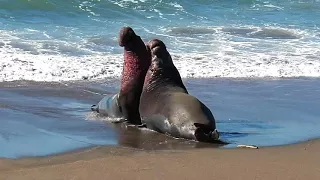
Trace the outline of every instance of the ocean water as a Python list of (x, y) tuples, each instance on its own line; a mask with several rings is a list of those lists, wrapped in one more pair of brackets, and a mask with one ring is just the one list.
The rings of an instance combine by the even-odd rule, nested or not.
[(174, 1), (164, 0), (68, 0), (0, 0), (0, 81), (23, 80), (50, 81), (92, 79), (101, 79), (111, 77), (119, 77), (121, 73), (122, 57), (122, 50), (117, 43), (118, 31), (123, 26), (132, 26), (145, 42), (157, 37), (165, 42), (180, 72), (183, 77), (299, 77), (303, 76), (320, 77), (320, 18), (320, 0), (231, 0), (227, 1), (219, 0), (197, 0), (193, 1), (185, 0)]
[(116, 145), (144, 149), (171, 149), (205, 147), (212, 147), (211, 145), (173, 138), (146, 130), (139, 130), (129, 126), (111, 124), (89, 111), (91, 105), (97, 103), (103, 96), (118, 92), (123, 60), (123, 49), (118, 46), (117, 39), (120, 28), (124, 26), (131, 26), (145, 42), (157, 37), (164, 41), (189, 91), (207, 105), (215, 115), (222, 139), (230, 143), (227, 147), (234, 147), (239, 144), (252, 144), (260, 146), (270, 146), (294, 143), (320, 137), (320, 115), (319, 111), (320, 101), (320, 0), (228, 0), (181, 0), (177, 1), (161, 0), (68, 0), (0, 0), (0, 157), (43, 156), (96, 145)]

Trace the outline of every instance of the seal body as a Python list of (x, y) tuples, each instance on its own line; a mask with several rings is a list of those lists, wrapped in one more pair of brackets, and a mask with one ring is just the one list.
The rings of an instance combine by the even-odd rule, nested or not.
[(142, 122), (149, 128), (162, 133), (166, 133), (176, 137), (198, 140), (199, 141), (210, 142), (217, 141), (219, 135), (216, 129), (215, 119), (209, 108), (205, 106), (202, 102), (195, 97), (189, 94), (181, 79), (181, 77), (178, 71), (174, 65), (170, 55), (167, 50), (166, 47), (162, 41), (155, 39), (148, 43), (148, 47), (150, 50), (152, 58), (150, 67), (146, 75), (142, 94), (141, 95), (139, 110)]
[(118, 118), (122, 118), (133, 124), (141, 124), (140, 114), (138, 109), (139, 107), (140, 98), (146, 73), (150, 64), (150, 53), (147, 49), (144, 43), (139, 36), (136, 35), (132, 28), (128, 27), (125, 27), (120, 30), (119, 43), (120, 46), (124, 47), (124, 60), (121, 83), (120, 91), (115, 95), (104, 97), (97, 105), (93, 105), (91, 109), (101, 114), (109, 117)]
[(111, 96), (106, 96), (100, 100), (98, 104), (97, 105), (93, 105), (91, 109), (93, 110), (91, 111), (95, 111), (102, 115), (105, 115), (112, 118), (124, 118), (123, 114), (120, 109), (119, 107), (120, 107), (118, 102), (119, 94), (115, 94)]

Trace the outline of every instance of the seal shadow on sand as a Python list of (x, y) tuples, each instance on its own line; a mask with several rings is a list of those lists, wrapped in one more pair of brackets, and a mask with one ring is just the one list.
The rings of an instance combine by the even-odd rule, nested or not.
[(95, 112), (90, 112), (90, 120), (97, 121), (102, 121), (110, 128), (115, 131), (117, 141), (119, 146), (134, 148), (145, 150), (167, 150), (197, 148), (214, 148), (221, 147), (225, 144), (223, 142), (217, 141), (217, 143), (210, 143), (200, 142), (193, 140), (173, 137), (168, 134), (163, 134), (147, 128), (143, 127), (139, 127), (123, 121), (121, 119), (113, 118), (107, 118), (102, 116)]
[[(107, 118), (98, 114), (94, 112), (90, 112), (90, 119), (96, 121), (102, 121), (110, 128), (115, 132), (117, 141), (119, 146), (141, 149), (146, 150), (168, 150), (181, 149), (204, 148), (225, 148), (234, 147), (240, 143), (238, 139), (245, 139), (251, 136), (264, 135), (270, 131), (281, 129), (281, 127), (274, 125), (268, 125), (262, 122), (253, 122), (245, 120), (218, 120), (216, 124), (220, 127), (221, 131), (219, 131), (220, 135), (220, 141), (215, 142), (211, 143), (205, 142), (201, 142), (193, 140), (181, 138), (175, 138), (168, 134), (163, 134), (147, 128), (142, 128), (128, 123), (115, 118)], [(232, 128), (228, 130), (228, 126), (232, 123)], [(236, 125), (239, 131), (234, 131)]]
[(104, 121), (106, 125), (115, 131), (117, 140), (120, 146), (128, 147), (146, 150), (170, 150), (181, 149), (204, 148), (229, 148), (236, 147), (240, 143), (241, 145), (241, 140), (253, 138), (256, 136), (265, 136), (273, 132), (280, 130), (282, 127), (277, 125), (269, 124), (264, 123), (266, 122), (243, 120), (217, 120), (217, 124), (219, 129), (220, 137), (221, 141), (211, 143), (205, 142), (201, 142), (193, 140), (181, 138), (175, 138), (168, 134), (161, 133), (145, 128), (140, 128), (134, 125), (121, 121), (118, 119), (107, 118), (99, 115), (98, 113), (92, 112), (92, 120)]

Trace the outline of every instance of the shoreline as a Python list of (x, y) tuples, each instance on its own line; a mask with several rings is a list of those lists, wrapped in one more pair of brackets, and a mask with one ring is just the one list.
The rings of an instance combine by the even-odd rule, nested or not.
[[(86, 153), (88, 151), (96, 150), (98, 149), (111, 150), (109, 151), (115, 150), (119, 150), (120, 152), (124, 152), (128, 151), (133, 152), (152, 152), (152, 151), (156, 152), (160, 152), (164, 151), (165, 152), (186, 151), (186, 152), (190, 151), (194, 151), (210, 149), (221, 149), (225, 150), (236, 149), (249, 149), (251, 148), (241, 147), (236, 147), (239, 145), (234, 144), (234, 146), (227, 146), (228, 144), (225, 145), (215, 144), (210, 145), (210, 143), (208, 144), (211, 146), (193, 147), (176, 148), (168, 149), (148, 149), (136, 148), (128, 146), (118, 145), (93, 145), (81, 148), (78, 148), (71, 150), (64, 151), (46, 155), (32, 156), (23, 156), (15, 158), (0, 157), (0, 163), (2, 161), (1, 160), (8, 161), (16, 161), (28, 159), (32, 159), (53, 158), (63, 156), (70, 156), (70, 155)], [(297, 146), (305, 144), (309, 142), (319, 142), (320, 144), (320, 137), (316, 138), (314, 138), (302, 141), (299, 141), (294, 143), (277, 145), (265, 146), (257, 146), (254, 144), (242, 144), (240, 145), (252, 146), (256, 146), (258, 150), (259, 149), (271, 149), (285, 147)], [(182, 140), (189, 141), (193, 141), (191, 140), (184, 139)], [(1, 165), (0, 167), (0, 173), (1, 171)]]
[[(0, 97), (2, 118), (0, 132), (2, 136), (0, 143), (3, 157), (16, 158), (32, 156), (36, 157), (80, 151), (84, 148), (108, 145), (150, 150), (164, 149), (183, 150), (197, 150), (205, 145), (187, 141), (174, 139), (161, 134), (148, 131), (142, 131), (124, 126), (106, 123), (103, 118), (96, 117), (88, 112), (91, 105), (98, 102), (105, 94), (117, 93), (118, 81), (108, 80), (103, 82), (94, 82), (84, 83), (78, 82), (58, 83), (20, 81), (8, 83), (0, 83), (2, 97)], [(245, 81), (241, 82), (230, 80), (194, 80), (190, 79), (186, 83), (191, 93), (204, 101), (214, 112), (217, 118), (218, 129), (221, 133), (221, 140), (232, 143), (222, 148), (232, 148), (239, 144), (254, 145), (260, 147), (277, 146), (300, 143), (310, 139), (319, 138), (318, 123), (319, 112), (315, 107), (319, 106), (317, 84), (320, 84), (320, 79), (314, 80), (293, 80), (273, 82), (267, 81)]]
[[(9, 128), (1, 129), (5, 132), (20, 132), (21, 136), (11, 138), (21, 138), (21, 141), (4, 141), (3, 149), (10, 153), (14, 151), (18, 154), (20, 149), (35, 154), (41, 152), (58, 152), (56, 148), (76, 143), (82, 138), (77, 137), (72, 141), (68, 138), (61, 138), (60, 133), (72, 138), (74, 134), (79, 134), (85, 138), (91, 133), (93, 139), (83, 139), (88, 143), (96, 142), (97, 146), (64, 151), (47, 156), (25, 157), (16, 159), (0, 158), (0, 180), (21, 179), (124, 179), (241, 179), (284, 179), (318, 179), (320, 174), (320, 141), (317, 127), (319, 114), (317, 109), (305, 109), (301, 107), (317, 107), (318, 89), (312, 80), (299, 86), (293, 83), (286, 87), (282, 83), (252, 82), (236, 83), (232, 80), (230, 84), (224, 80), (213, 81), (210, 87), (198, 84), (204, 82), (191, 80), (187, 82), (191, 92), (201, 91), (200, 98), (206, 99), (210, 97), (208, 102), (218, 115), (221, 123), (219, 127), (232, 134), (225, 134), (226, 140), (248, 145), (257, 145), (260, 149), (234, 148), (216, 148), (197, 146), (172, 139), (165, 136), (147, 131), (137, 131), (133, 128), (107, 126), (104, 122), (96, 121), (90, 122), (83, 119), (87, 106), (99, 100), (103, 94), (116, 92), (116, 81), (92, 82), (87, 83), (73, 82), (62, 83), (34, 82), (28, 82), (24, 81), (8, 83), (1, 83), (2, 90), (5, 96), (3, 106), (8, 107), (1, 110), (10, 117), (2, 122), (22, 122), (28, 125), (33, 124), (41, 129), (56, 132), (59, 136), (49, 136), (54, 140), (48, 141), (46, 134), (39, 132), (28, 139), (22, 139), (27, 135), (38, 130), (15, 124)], [(268, 146), (262, 145), (282, 142), (290, 135), (291, 140), (286, 142), (291, 142), (296, 139), (296, 143)], [(281, 114), (289, 114), (295, 117), (307, 116), (308, 121), (304, 122), (290, 118)], [(120, 146), (100, 145), (109, 138), (120, 144)], [(299, 92), (282, 101), (286, 93), (292, 93), (293, 86)], [(240, 132), (240, 139), (233, 139), (232, 132)], [(259, 108), (243, 112), (241, 107), (255, 107)], [(21, 115), (29, 117), (33, 121), (20, 121)], [(269, 123), (254, 123), (257, 117), (266, 117), (260, 122), (269, 122)], [(68, 122), (69, 124), (56, 124), (57, 119), (51, 119), (52, 115), (61, 120), (57, 122)], [(260, 137), (255, 137), (249, 132), (263, 132)], [(243, 121), (239, 118), (232, 118), (242, 114), (248, 121)], [(288, 105), (297, 104), (296, 108), (283, 109)], [(276, 126), (269, 126), (270, 120), (275, 123), (284, 122)], [(7, 146), (5, 142), (13, 142), (18, 146)], [(295, 114), (296, 109), (303, 110), (304, 114)], [(228, 118), (235, 120), (234, 124), (228, 124)], [(272, 109), (273, 117), (267, 117)], [(10, 107), (19, 107), (14, 112)], [(24, 103), (27, 96), (30, 103)], [(15, 115), (18, 117), (12, 119), (9, 115)], [(120, 135), (115, 138), (111, 132)], [(303, 82), (303, 80), (294, 80), (293, 82)], [(300, 141), (302, 137), (310, 140)], [(295, 101), (291, 101), (295, 97), (300, 97)], [(46, 138), (37, 140), (37, 138), (42, 136)], [(240, 127), (248, 130), (238, 130)], [(269, 95), (273, 99), (266, 99)], [(255, 112), (257, 116), (251, 117)], [(42, 126), (44, 121), (47, 126)], [(217, 94), (211, 94), (213, 90)], [(63, 144), (61, 140), (67, 140)], [(79, 104), (68, 104), (74, 102)], [(268, 111), (258, 111), (262, 109)]]
[(315, 139), (304, 142), (295, 144), (266, 147), (262, 147), (258, 149), (234, 148), (210, 148), (186, 150), (143, 150), (121, 147), (99, 146), (50, 156), (15, 159), (0, 159), (0, 179), (32, 179), (36, 178), (53, 179), (88, 179), (102, 177), (107, 174), (110, 177), (124, 179), (131, 179), (135, 177), (139, 179), (175, 178), (182, 179), (194, 179), (194, 177), (212, 177), (216, 176), (224, 179), (228, 178), (249, 179), (259, 176), (260, 177), (255, 179), (266, 179), (270, 178), (283, 179), (316, 179), (320, 173), (320, 139)]
[[(0, 81), (0, 83), (7, 84), (5, 85), (15, 84), (19, 84), (23, 83), (25, 85), (58, 85), (70, 83), (73, 84), (85, 84), (90, 83), (88, 84), (106, 83), (110, 82), (119, 81), (121, 78), (121, 76), (111, 76), (113, 77), (101, 78), (86, 79), (64, 80), (47, 81), (39, 80), (27, 80), (29, 79), (23, 80), (18, 80)], [(263, 81), (265, 80), (269, 81), (275, 80), (273, 81), (286, 80), (316, 80), (320, 79), (320, 77), (316, 76), (281, 76), (277, 77), (277, 76), (251, 77), (230, 77), (226, 76), (226, 77), (221, 76), (203, 77), (197, 77), (190, 76), (186, 77), (182, 77), (182, 80), (186, 81), (191, 80), (218, 80), (220, 81), (225, 80), (229, 80), (233, 81), (240, 80), (251, 81), (249, 80), (255, 81), (259, 81), (259, 80)]]

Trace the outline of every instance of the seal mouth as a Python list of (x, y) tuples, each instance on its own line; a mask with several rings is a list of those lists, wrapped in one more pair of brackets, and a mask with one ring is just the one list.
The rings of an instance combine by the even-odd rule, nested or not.
[(121, 28), (119, 36), (119, 46), (124, 47), (124, 46), (128, 46), (130, 43), (130, 41), (131, 43), (136, 36), (137, 38), (137, 36), (131, 27), (125, 27)]
[(212, 128), (208, 125), (196, 123), (193, 124), (196, 126), (196, 130), (195, 130), (194, 134), (197, 140), (201, 142), (215, 142), (219, 140), (219, 132), (215, 129)]

